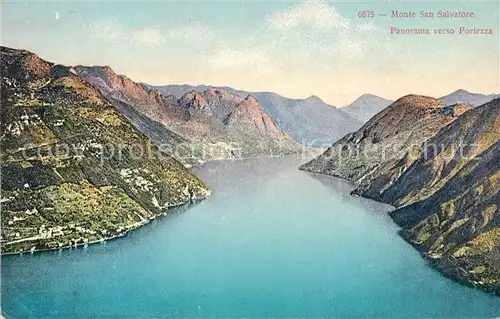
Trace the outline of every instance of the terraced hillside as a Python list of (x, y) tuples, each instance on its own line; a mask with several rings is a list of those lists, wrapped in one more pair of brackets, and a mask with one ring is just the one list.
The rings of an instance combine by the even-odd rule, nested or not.
[(173, 158), (161, 152), (102, 96), (100, 92), (79, 78), (71, 68), (47, 62), (30, 52), (1, 47), (2, 82), (1, 135), (2, 150), (1, 182), (2, 200), (1, 220), (2, 234), (1, 243), (2, 253), (49, 249), (81, 244), (121, 235), (157, 217), (168, 208), (204, 198), (210, 194), (208, 187)]

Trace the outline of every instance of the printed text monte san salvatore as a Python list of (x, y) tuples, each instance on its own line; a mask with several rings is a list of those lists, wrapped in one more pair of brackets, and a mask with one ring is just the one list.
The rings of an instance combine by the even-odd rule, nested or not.
[(456, 19), (460, 19), (475, 18), (475, 12), (459, 11), (450, 11), (446, 10), (430, 11), (421, 10), (417, 12), (415, 11), (408, 11), (392, 10), (391, 14), (391, 18), (396, 19), (421, 18), (435, 18)]

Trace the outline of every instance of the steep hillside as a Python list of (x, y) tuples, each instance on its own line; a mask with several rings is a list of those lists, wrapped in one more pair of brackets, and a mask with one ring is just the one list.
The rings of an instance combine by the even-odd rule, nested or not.
[[(111, 98), (108, 98), (119, 112), (123, 114), (138, 130), (146, 135), (161, 151), (171, 155), (177, 155), (176, 152), (184, 145), (190, 142), (188, 140), (173, 132), (160, 122), (154, 120), (140, 112), (131, 105)], [(179, 160), (183, 158), (181, 153)]]
[(393, 101), (385, 99), (381, 97), (371, 94), (363, 94), (350, 104), (340, 109), (344, 112), (350, 116), (364, 123), (391, 104)]
[(1, 47), (2, 82), (1, 136), (2, 150), (1, 183), (2, 199), (1, 222), (2, 232), (1, 243), (2, 253), (49, 249), (82, 244), (122, 235), (129, 230), (140, 226), (160, 215), (168, 208), (204, 198), (210, 193), (206, 185), (170, 156), (162, 153), (141, 133), (134, 128), (97, 90), (80, 79), (72, 68), (47, 62), (30, 52)]
[[(231, 93), (222, 88), (210, 88), (202, 92), (190, 91), (177, 98), (171, 95), (166, 96), (141, 84), (135, 83), (123, 75), (117, 75), (107, 67), (80, 67), (75, 67), (76, 72), (87, 81), (99, 88), (102, 93), (116, 101), (128, 104), (141, 113), (155, 121), (159, 122), (187, 140), (180, 149), (183, 153), (179, 158), (186, 162), (190, 159), (203, 160), (240, 157), (271, 156), (300, 152), (301, 147), (269, 117), (257, 100), (251, 95), (244, 97)], [(246, 112), (236, 111), (245, 105)], [(233, 119), (228, 122), (228, 116)]]
[(119, 101), (130, 105), (139, 112), (149, 117), (162, 123), (169, 123), (175, 119), (181, 111), (174, 107), (177, 99), (172, 97), (165, 97), (157, 91), (149, 89), (146, 85), (136, 83), (127, 77), (123, 75), (116, 74), (109, 66), (96, 66), (92, 67), (80, 66), (75, 66), (74, 69), (77, 74), (99, 90), (105, 97), (112, 99), (112, 101)]
[[(326, 103), (319, 98), (314, 96), (304, 99), (295, 99), (287, 98), (272, 92), (251, 92), (239, 90), (227, 87), (221, 89), (239, 96), (244, 97), (251, 95), (255, 97), (262, 106), (265, 112), (272, 118), (274, 122), (284, 130), (291, 134), (296, 141), (305, 145), (317, 147), (326, 147), (330, 145), (341, 137), (348, 133), (353, 132), (362, 126), (362, 122), (353, 118), (342, 111)], [(165, 95), (173, 95), (179, 97), (183, 94), (192, 91), (202, 92), (210, 88), (206, 86), (172, 85), (165, 86), (150, 86)]]
[(500, 158), (500, 145), (498, 141), (475, 160), (468, 163), (431, 196), (423, 200), (401, 208), (391, 213), (391, 217), (403, 228), (402, 235), (445, 273), (460, 280), (496, 293), (500, 297), (500, 211), (499, 207), (500, 199), (500, 176), (498, 163)]
[(318, 158), (304, 165), (301, 169), (337, 176), (354, 181), (357, 185), (356, 193), (398, 207), (390, 215), (402, 228), (401, 234), (439, 269), (449, 276), (469, 284), (500, 294), (500, 211), (498, 206), (500, 185), (500, 98), (475, 108), (457, 105), (444, 107), (436, 100), (428, 97), (408, 96), (402, 98), (373, 118), (357, 132), (347, 136)]
[(491, 101), (496, 98), (500, 98), (500, 94), (490, 94), (472, 93), (462, 89), (453, 92), (448, 95), (441, 97), (440, 100), (444, 105), (462, 104), (466, 104), (475, 107), (486, 103)]
[(384, 177), (374, 180), (369, 187), (362, 192), (363, 196), (369, 197), (398, 206), (407, 205), (425, 198), (431, 195), (438, 190), (456, 174), (472, 161), (477, 162), (480, 154), (484, 152), (494, 144), (498, 138), (500, 121), (499, 116), (498, 99), (477, 108), (473, 111), (466, 112), (455, 121), (445, 127), (435, 136), (429, 139), (418, 149), (412, 155), (415, 160), (409, 165), (409, 160), (398, 162), (392, 170), (401, 172), (399, 179), (384, 180)]
[(402, 235), (413, 244), (441, 270), (451, 276), (493, 292), (500, 294), (500, 161), (500, 98), (466, 113), (428, 142), (443, 145), (443, 151), (427, 156), (421, 156), (403, 176), (398, 180), (381, 197), (385, 199), (397, 201), (402, 204), (411, 203), (392, 212), (391, 216), (403, 229)]
[(323, 154), (317, 158), (303, 165), (300, 169), (339, 177), (353, 181), (362, 189), (370, 185), (373, 181), (383, 178), (389, 183), (403, 173), (396, 164), (402, 161), (406, 167), (412, 162), (419, 151), (423, 142), (434, 135), (443, 127), (452, 121), (469, 107), (464, 106), (453, 106), (445, 107), (436, 99), (429, 97), (414, 95), (409, 95), (399, 99), (371, 119), (358, 131), (347, 135), (338, 141)]

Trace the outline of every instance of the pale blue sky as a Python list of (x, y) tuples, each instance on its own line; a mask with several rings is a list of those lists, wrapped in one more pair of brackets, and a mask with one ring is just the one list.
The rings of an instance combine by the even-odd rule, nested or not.
[[(497, 1), (463, 3), (447, 1), (439, 2), (350, 1), (334, 2), (317, 0), (308, 2), (220, 1), (161, 1), (135, 2), (116, 1), (52, 2), (36, 3), (31, 1), (7, 2), (2, 3), (2, 45), (30, 50), (49, 60), (64, 64), (109, 65), (117, 72), (125, 74), (134, 80), (154, 84), (196, 84), (225, 85), (252, 91), (273, 91), (289, 97), (306, 97), (314, 94), (335, 105), (344, 105), (363, 93), (369, 92), (393, 99), (409, 93), (416, 93), (440, 96), (459, 88), (488, 93), (499, 92), (499, 22)], [(455, 10), (474, 11), (477, 17), (469, 20), (424, 19), (396, 20), (386, 17), (363, 19), (357, 17), (358, 10), (373, 10), (377, 13), (390, 13), (396, 9), (419, 11)], [(388, 34), (389, 26), (410, 28), (469, 27), (492, 27), (495, 35), (453, 36), (397, 36)]]

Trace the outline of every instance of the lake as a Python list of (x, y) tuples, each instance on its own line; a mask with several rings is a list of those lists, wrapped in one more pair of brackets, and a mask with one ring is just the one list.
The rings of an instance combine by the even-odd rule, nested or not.
[(2, 257), (2, 311), (7, 318), (45, 317), (50, 318), (151, 318), (155, 317), (206, 318), (276, 317), (313, 318), (323, 317), (352, 318), (491, 318), (500, 316), (500, 298), (456, 283), (430, 268), (417, 252), (397, 234), (398, 228), (386, 214), (390, 207), (373, 201), (348, 195), (353, 186), (344, 181), (299, 171), (296, 167), (307, 161), (292, 156), (278, 159), (262, 159), (208, 163), (195, 172), (212, 186), (213, 194), (210, 199), (160, 218), (122, 238), (91, 246), (51, 252), (6, 256)]

